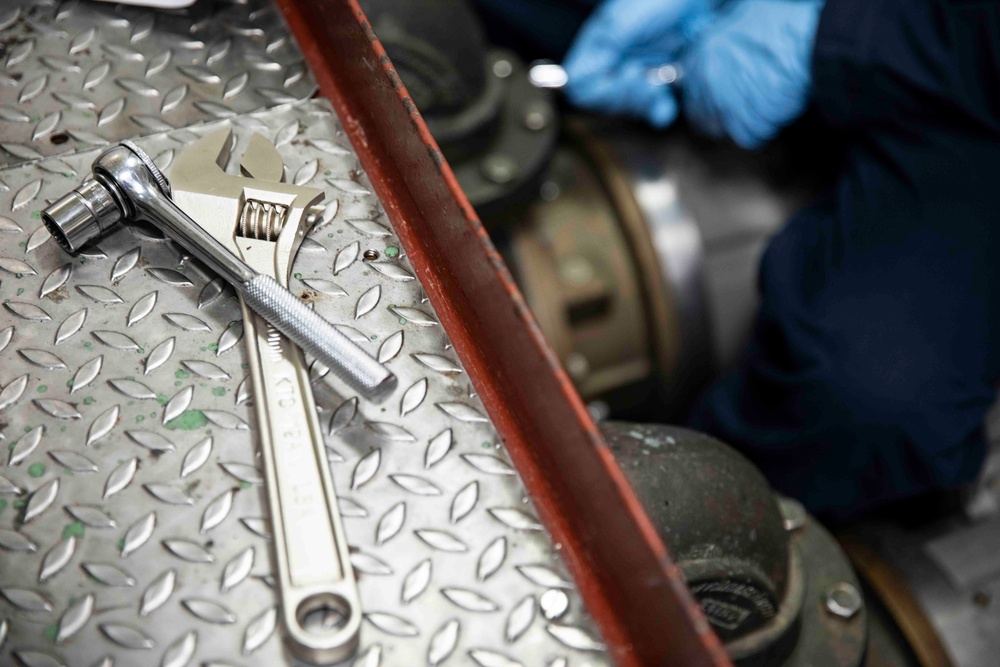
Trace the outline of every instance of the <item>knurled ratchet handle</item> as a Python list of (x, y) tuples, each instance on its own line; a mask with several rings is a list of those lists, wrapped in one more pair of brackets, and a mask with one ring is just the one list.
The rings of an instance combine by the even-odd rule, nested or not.
[(259, 314), (304, 351), (314, 356), (349, 386), (372, 400), (380, 400), (396, 389), (397, 378), (385, 367), (270, 276), (258, 274), (251, 279), (236, 286), (248, 307)]

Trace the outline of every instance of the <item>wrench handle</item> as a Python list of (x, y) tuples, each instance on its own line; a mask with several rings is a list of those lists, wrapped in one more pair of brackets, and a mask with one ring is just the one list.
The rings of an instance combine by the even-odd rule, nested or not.
[[(357, 648), (362, 610), (317, 415), (301, 350), (278, 333), (262, 316), (252, 313), (244, 302), (243, 307), (260, 447), (273, 532), (277, 575), (286, 644), (294, 655), (311, 664), (328, 664), (348, 658)], [(339, 619), (336, 623), (327, 623), (328, 618)]]
[(259, 314), (279, 331), (305, 351), (317, 358), (349, 386), (367, 398), (376, 402), (390, 395), (397, 385), (397, 379), (391, 372), (270, 276), (258, 274), (251, 279), (236, 286), (248, 308)]

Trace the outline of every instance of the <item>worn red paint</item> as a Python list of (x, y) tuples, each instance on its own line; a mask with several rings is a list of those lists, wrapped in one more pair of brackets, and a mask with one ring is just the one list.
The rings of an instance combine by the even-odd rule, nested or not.
[(331, 100), (402, 243), (541, 516), (557, 543), (618, 665), (729, 665), (729, 659), (708, 625), (571, 384), (542, 335), (530, 311), (355, 0), (278, 0), (325, 96)]

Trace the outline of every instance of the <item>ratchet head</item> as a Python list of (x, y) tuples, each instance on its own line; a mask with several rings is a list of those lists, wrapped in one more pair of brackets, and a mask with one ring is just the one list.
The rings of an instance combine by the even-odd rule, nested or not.
[(170, 190), (169, 183), (146, 153), (130, 141), (126, 141), (102, 153), (92, 165), (92, 175), (77, 188), (53, 203), (42, 211), (42, 219), (51, 235), (62, 248), (72, 254), (110, 233), (120, 222), (128, 222), (136, 218), (144, 203), (157, 198), (169, 198)]

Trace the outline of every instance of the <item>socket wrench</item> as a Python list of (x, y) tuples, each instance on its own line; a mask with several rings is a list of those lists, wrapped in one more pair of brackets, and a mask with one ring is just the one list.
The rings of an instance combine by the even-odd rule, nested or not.
[[(152, 160), (135, 143), (125, 141), (101, 154), (92, 165), (93, 176), (76, 189), (53, 203), (42, 212), (42, 218), (51, 235), (63, 249), (72, 254), (109, 233), (121, 223), (142, 220), (152, 223), (235, 287), (244, 303), (299, 346), (317, 358), (353, 389), (372, 401), (384, 400), (395, 388), (398, 381), (391, 372), (298, 299), (272, 277), (251, 267), (235, 253), (231, 241), (237, 233), (237, 228), (228, 229), (227, 234), (216, 237), (190, 218), (171, 198), (171, 186)], [(274, 182), (267, 185), (281, 194), (280, 203), (268, 210), (266, 221), (257, 214), (261, 224), (287, 225), (289, 211), (300, 195), (294, 186)], [(305, 228), (297, 223), (295, 236), (284, 243), (287, 248), (286, 264), (305, 234)], [(254, 193), (237, 191), (241, 205), (251, 203)], [(214, 215), (223, 213), (224, 205), (219, 203)], [(175, 168), (173, 173), (187, 173)]]

